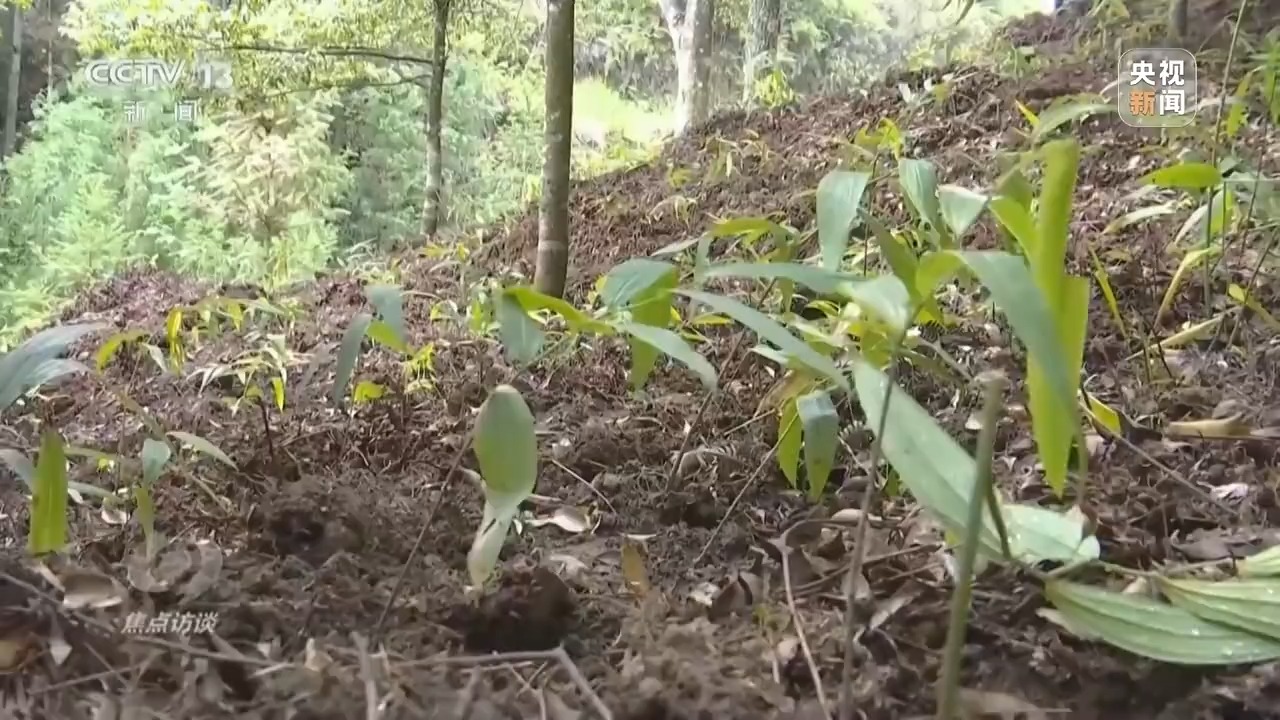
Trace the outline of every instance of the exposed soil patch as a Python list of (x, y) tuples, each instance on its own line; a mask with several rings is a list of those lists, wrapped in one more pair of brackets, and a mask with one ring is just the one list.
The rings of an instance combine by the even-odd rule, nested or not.
[[(699, 459), (672, 475), (673, 459), (704, 398), (698, 382), (677, 366), (662, 366), (641, 395), (628, 392), (626, 348), (608, 341), (516, 371), (496, 345), (440, 314), (439, 300), (457, 297), (458, 267), (410, 257), (401, 271), (412, 343), (434, 345), (433, 387), (407, 397), (337, 410), (327, 398), (337, 348), (352, 317), (366, 308), (359, 278), (329, 277), (275, 302), (294, 318), (249, 320), (262, 333), (286, 332), (292, 351), (283, 410), (246, 400), (234, 412), (223, 400), (238, 390), (190, 376), (256, 347), (245, 332), (207, 336), (191, 349), (183, 374), (160, 375), (145, 352), (127, 346), (102, 377), (58, 382), (28, 408), (5, 417), (5, 444), (35, 447), (41, 420), (60, 428), (70, 444), (136, 457), (148, 433), (110, 391), (123, 391), (164, 427), (207, 437), (237, 468), (185, 452), (153, 489), (168, 560), (140, 575), (141, 532), (86, 504), (72, 504), (72, 537), (79, 563), (132, 588), (122, 606), (72, 612), (53, 607), (58, 591), (19, 566), (20, 545), (11, 542), (4, 572), (19, 582), (0, 585), (0, 638), (32, 657), (1, 657), (31, 717), (87, 717), (110, 701), (178, 717), (351, 718), (385, 705), (386, 717), (567, 718), (592, 703), (549, 651), (560, 646), (615, 717), (633, 720), (724, 718), (818, 718), (813, 675), (796, 636), (799, 622), (826, 690), (839, 687), (845, 610), (837, 577), (853, 541), (832, 528), (796, 540), (805, 553), (789, 563), (796, 611), (786, 603), (777, 540), (800, 519), (856, 507), (867, 481), (868, 433), (854, 431), (818, 510), (789, 487), (767, 455), (777, 438), (776, 421), (755, 411), (772, 382), (770, 364), (754, 355), (729, 375), (687, 444)], [(934, 158), (945, 181), (985, 191), (997, 174), (993, 148), (1025, 146), (1016, 98), (1038, 112), (1059, 96), (1100, 90), (1112, 79), (1106, 63), (1066, 63), (1015, 83), (983, 70), (957, 69), (946, 98), (905, 108), (897, 83), (922, 88), (922, 76), (903, 76), (860, 99), (823, 99), (800, 109), (724, 117), (670, 148), (653, 165), (579, 184), (572, 197), (576, 297), (614, 264), (704, 232), (714, 218), (770, 214), (803, 231), (814, 219), (813, 189), (859, 131), (891, 118), (904, 132), (908, 155)], [(1151, 200), (1132, 197), (1136, 178), (1168, 161), (1143, 132), (1097, 117), (1077, 128), (1084, 150), (1076, 197), (1072, 252), (1081, 272), (1091, 272), (1090, 247), (1107, 269), (1129, 336), (1120, 334), (1102, 297), (1093, 301), (1085, 373), (1088, 390), (1144, 424), (1241, 411), (1257, 426), (1278, 426), (1277, 351), (1263, 320), (1236, 312), (1221, 337), (1187, 346), (1167, 382), (1151, 382), (1135, 354), (1179, 258), (1163, 249), (1190, 211), (1104, 235), (1111, 221)], [(1209, 672), (1171, 668), (1077, 639), (1043, 618), (1044, 601), (1034, 581), (993, 570), (980, 578), (966, 654), (966, 685), (1084, 718), (1280, 718), (1280, 668), (1274, 665)], [(1243, 553), (1280, 542), (1273, 443), (1172, 442), (1137, 436), (1133, 444), (1094, 448), (1087, 513), (1096, 521), (1105, 560), (1138, 568)], [(931, 713), (950, 586), (936, 534), (906, 497), (878, 503), (858, 616), (873, 626), (861, 637), (852, 692), (861, 717), (889, 719)], [(476, 469), (466, 443), (475, 409), (499, 382), (518, 386), (539, 421), (542, 464), (528, 523), (503, 549), (501, 579), (482, 596), (467, 591), (466, 557), (481, 515), (482, 494), (466, 473), (447, 474), (460, 452), (463, 471)], [(163, 338), (166, 313), (218, 290), (143, 272), (86, 293), (67, 318), (95, 318)], [(1190, 282), (1160, 321), (1159, 335), (1228, 308), (1225, 288), (1243, 282), (1263, 246), (1248, 236), (1209, 278), (1209, 294)], [(1001, 432), (999, 479), (1006, 493), (1028, 502), (1058, 503), (1042, 484), (1025, 417)], [(936, 341), (972, 369), (1021, 367), (998, 326), (978, 312)], [(903, 383), (964, 445), (976, 393), (904, 368)], [(530, 215), (493, 243), (482, 260), (494, 271), (532, 261), (537, 219)], [(166, 613), (217, 613), (214, 632), (120, 635), (134, 612), (147, 619)], [(0, 515), (11, 538), (25, 537), (28, 505), (12, 483), (0, 491)], [(367, 351), (355, 378), (397, 387), (402, 371), (381, 349)], [(77, 459), (72, 479), (108, 488), (127, 487), (136, 477)], [(487, 667), (448, 655), (523, 652), (536, 663)], [(901, 201), (890, 188), (874, 197), (875, 213), (901, 220)], [(703, 348), (719, 368), (729, 360), (735, 331)], [(1263, 307), (1274, 307), (1276, 283), (1263, 277), (1252, 288)], [(586, 528), (543, 522), (558, 511), (587, 518)], [(996, 248), (995, 229), (983, 225), (967, 243)]]

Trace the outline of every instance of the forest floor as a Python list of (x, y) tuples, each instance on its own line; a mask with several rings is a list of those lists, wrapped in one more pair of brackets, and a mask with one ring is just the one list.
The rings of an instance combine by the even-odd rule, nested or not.
[[(365, 304), (361, 277), (331, 276), (297, 291), (286, 345), (309, 363), (290, 372), (284, 412), (225, 408), (215, 387), (157, 371), (143, 354), (124, 350), (102, 379), (79, 377), (53, 384), (28, 413), (8, 418), (5, 442), (35, 448), (39, 418), (61, 429), (69, 444), (136, 456), (148, 431), (119, 401), (127, 394), (165, 427), (206, 437), (229, 455), (237, 470), (195, 456), (165, 475), (156, 488), (157, 528), (170, 541), (158, 568), (141, 561), (139, 528), (86, 503), (72, 505), (76, 569), (52, 568), (70, 596), (108, 597), (128, 584), (124, 602), (100, 609), (68, 609), (46, 578), (23, 567), (20, 542), (11, 546), (0, 608), (0, 665), (33, 649), (23, 670), (0, 680), (8, 709), (25, 702), (32, 717), (581, 718), (590, 700), (572, 681), (575, 667), (615, 718), (631, 720), (714, 718), (818, 718), (811, 665), (831, 695), (840, 685), (845, 606), (837, 578), (851, 551), (850, 537), (836, 530), (788, 535), (794, 603), (787, 602), (779, 574), (780, 538), (798, 519), (855, 507), (867, 480), (864, 437), (817, 509), (788, 486), (769, 456), (777, 423), (756, 407), (775, 379), (766, 361), (752, 356), (722, 373), (722, 388), (688, 442), (700, 462), (672, 477), (673, 459), (704, 397), (698, 382), (679, 367), (660, 368), (641, 397), (627, 390), (625, 348), (605, 343), (516, 372), (495, 342), (431, 315), (442, 298), (464, 303), (459, 264), (407, 254), (398, 265), (413, 343), (435, 345), (434, 393), (334, 410), (323, 382), (345, 328)], [(906, 106), (896, 83), (920, 89), (923, 75), (904, 76), (859, 99), (825, 99), (796, 109), (727, 116), (672, 146), (652, 165), (582, 183), (573, 191), (574, 298), (617, 263), (699, 234), (716, 218), (773, 213), (798, 229), (813, 221), (813, 190), (856, 132), (889, 117), (902, 128), (910, 154), (935, 160), (945, 181), (985, 189), (995, 177), (992, 150), (1025, 143), (1015, 99), (1038, 111), (1058, 96), (1100, 91), (1115, 78), (1114, 60), (1062, 57), (1019, 81), (979, 69), (957, 69), (948, 98)], [(1031, 578), (992, 570), (977, 581), (963, 681), (974, 711), (1047, 712), (1023, 717), (1280, 719), (1280, 669), (1275, 665), (1206, 670), (1157, 663), (1076, 638), (1045, 618), (1042, 594)], [(1280, 542), (1274, 443), (1175, 441), (1153, 432), (1093, 452), (1088, 507), (1107, 561), (1139, 568), (1243, 554)], [(890, 496), (876, 505), (859, 611), (863, 625), (852, 691), (862, 718), (901, 718), (931, 714), (951, 588), (937, 534), (906, 498)], [(1239, 321), (1235, 345), (1205, 340), (1182, 350), (1171, 382), (1150, 382), (1100, 297), (1094, 297), (1084, 366), (1091, 392), (1131, 417), (1152, 424), (1238, 411), (1257, 426), (1280, 425), (1280, 347), (1259, 320)], [(1084, 148), (1072, 228), (1077, 272), (1091, 272), (1085, 238), (1108, 268), (1122, 316), (1141, 335), (1180, 258), (1164, 249), (1187, 212), (1104, 234), (1109, 223), (1151, 200), (1133, 196), (1137, 178), (1169, 160), (1154, 149), (1160, 136), (1102, 116), (1082, 123), (1076, 133)], [(531, 521), (505, 547), (499, 587), (478, 598), (467, 591), (466, 558), (482, 509), (481, 493), (450, 465), (476, 468), (465, 438), (486, 392), (504, 381), (520, 388), (539, 423), (542, 457)], [(94, 319), (163, 337), (168, 309), (193, 303), (218, 289), (155, 273), (140, 272), (87, 292), (65, 319)], [(1158, 329), (1160, 335), (1228, 308), (1227, 284), (1244, 283), (1263, 246), (1248, 241), (1217, 266), (1207, 297), (1199, 280), (1187, 284)], [(1028, 422), (1013, 422), (1001, 431), (999, 479), (1005, 492), (1025, 502), (1059, 504), (1038, 476)], [(927, 374), (906, 373), (901, 382), (966, 446), (976, 397)], [(937, 340), (964, 363), (979, 368), (1007, 351), (978, 316)], [(499, 237), (475, 262), (496, 273), (532, 259), (537, 218), (530, 215)], [(132, 613), (217, 613), (214, 633), (120, 633)], [(187, 371), (235, 359), (256, 339), (228, 333), (192, 347)], [(0, 520), (15, 539), (25, 536), (26, 500), (11, 487), (0, 494)], [(1020, 27), (1035, 44), (1070, 42), (1077, 28), (1048, 17)], [(392, 383), (399, 368), (382, 353), (368, 352), (356, 377)], [(77, 460), (72, 479), (102, 485), (128, 481)], [(724, 368), (738, 331), (726, 331), (703, 351)], [(1262, 305), (1275, 307), (1276, 279), (1264, 276), (1252, 288)], [(982, 226), (972, 244), (994, 247), (993, 228)], [(486, 665), (474, 655), (533, 652)], [(799, 650), (801, 626), (813, 660)], [(125, 705), (159, 714), (127, 715)], [(877, 206), (894, 216), (891, 196)]]

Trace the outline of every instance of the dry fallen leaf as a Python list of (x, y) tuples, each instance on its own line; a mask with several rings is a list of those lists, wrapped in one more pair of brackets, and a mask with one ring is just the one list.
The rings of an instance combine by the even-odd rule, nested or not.
[(554, 525), (568, 532), (577, 534), (585, 532), (591, 528), (591, 522), (586, 512), (577, 507), (569, 506), (564, 506), (556, 509), (551, 516), (535, 518), (527, 522), (534, 527), (542, 527), (546, 525)]
[(115, 579), (97, 572), (76, 569), (64, 571), (58, 580), (64, 591), (63, 606), (72, 610), (89, 608), (98, 609), (113, 607), (122, 604), (128, 593)]
[(621, 569), (624, 580), (628, 589), (638, 597), (644, 598), (649, 592), (651, 588), (648, 577), (646, 563), (640, 545), (628, 540), (624, 540), (621, 553)]

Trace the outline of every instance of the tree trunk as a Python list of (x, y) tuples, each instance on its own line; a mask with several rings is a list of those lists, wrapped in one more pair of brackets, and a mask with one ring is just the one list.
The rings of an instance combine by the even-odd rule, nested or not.
[(559, 298), (564, 295), (569, 255), (569, 196), (574, 80), (574, 0), (547, 0), (545, 67), (545, 140), (541, 195), (540, 217), (535, 276), (535, 288), (543, 294)]
[(1167, 44), (1171, 46), (1180, 46), (1186, 41), (1188, 30), (1188, 0), (1171, 0), (1169, 7), (1169, 22), (1167, 36)]
[(5, 49), (10, 50), (5, 97), (3, 134), (0, 138), (0, 162), (14, 153), (16, 143), (22, 56), (22, 13), (11, 0), (8, 9), (8, 15), (4, 30)]
[(438, 232), (443, 212), (443, 163), (442, 138), (443, 101), (447, 56), (448, 26), (451, 0), (434, 0), (434, 10), (433, 65), (427, 100), (427, 176), (426, 195), (423, 213), (422, 233), (428, 238), (434, 238)]
[(714, 23), (714, 0), (659, 0), (673, 46), (677, 72), (677, 94), (675, 112), (675, 134), (680, 135), (708, 118), (710, 109), (709, 95), (710, 59), (712, 48), (712, 30)]
[(750, 102), (755, 98), (755, 85), (760, 76), (772, 70), (775, 63), (781, 27), (781, 0), (751, 0), (749, 8), (747, 43), (745, 47), (743, 101)]

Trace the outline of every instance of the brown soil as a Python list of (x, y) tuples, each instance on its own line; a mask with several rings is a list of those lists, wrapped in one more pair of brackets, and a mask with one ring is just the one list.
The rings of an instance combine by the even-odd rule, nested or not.
[[(33, 650), (22, 671), (7, 678), (5, 702), (38, 718), (89, 717), (114, 703), (135, 708), (93, 717), (466, 718), (585, 717), (589, 701), (554, 660), (481, 666), (469, 654), (547, 651), (560, 646), (616, 719), (819, 718), (810, 666), (796, 639), (801, 626), (829, 697), (839, 689), (845, 609), (839, 586), (803, 585), (846, 561), (852, 540), (836, 532), (806, 539), (792, 566), (793, 587), (816, 587), (787, 605), (774, 541), (814, 509), (769, 463), (754, 473), (776, 439), (775, 422), (751, 419), (769, 384), (768, 363), (753, 358), (728, 373), (689, 444), (705, 461), (670, 485), (672, 457), (704, 397), (696, 380), (675, 366), (661, 369), (639, 397), (626, 390), (626, 348), (606, 343), (517, 372), (494, 344), (431, 314), (439, 298), (456, 297), (457, 266), (413, 256), (402, 258), (400, 283), (419, 293), (406, 302), (406, 319), (416, 344), (434, 343), (436, 388), (406, 401), (382, 401), (344, 412), (329, 403), (326, 376), (346, 324), (365, 306), (359, 277), (331, 276), (292, 294), (299, 314), (287, 329), (289, 348), (321, 359), (291, 370), (284, 412), (246, 405), (233, 415), (198, 379), (159, 375), (145, 355), (126, 349), (100, 380), (82, 377), (54, 384), (28, 411), (7, 416), (5, 443), (34, 448), (42, 422), (59, 427), (70, 444), (136, 456), (147, 433), (110, 391), (124, 391), (167, 429), (191, 432), (217, 443), (239, 469), (186, 455), (155, 487), (159, 529), (174, 547), (208, 540), (222, 552), (174, 578), (200, 586), (191, 592), (130, 590), (121, 606), (68, 611), (46, 579), (24, 569), (20, 544), (11, 542), (0, 600), (0, 648)], [(813, 221), (813, 189), (854, 133), (889, 117), (904, 129), (911, 154), (936, 160), (946, 181), (981, 188), (993, 179), (992, 146), (1014, 147), (1022, 123), (1013, 99), (1039, 110), (1057, 96), (1102, 89), (1114, 71), (1104, 63), (1059, 63), (1047, 73), (1016, 83), (983, 70), (962, 70), (947, 100), (908, 111), (891, 81), (862, 99), (823, 99), (800, 109), (722, 117), (644, 167), (579, 184), (572, 197), (575, 297), (616, 263), (700, 233), (714, 217), (771, 214), (802, 230)], [(1045, 604), (1034, 580), (992, 571), (979, 580), (965, 655), (965, 685), (1081, 718), (1280, 718), (1280, 666), (1205, 671), (1167, 666), (1074, 638), (1038, 614)], [(1280, 542), (1273, 444), (1156, 441), (1099, 452), (1093, 460), (1089, 504), (1107, 560), (1140, 568)], [(935, 541), (909, 501), (900, 496), (877, 504), (859, 624), (872, 622), (859, 641), (851, 694), (861, 718), (900, 718), (931, 713), (951, 584)], [(1191, 348), (1181, 383), (1150, 384), (1100, 298), (1094, 298), (1085, 373), (1092, 392), (1145, 423), (1208, 416), (1232, 399), (1260, 424), (1275, 424), (1277, 356), (1260, 321), (1241, 322), (1234, 347), (1206, 342)], [(1105, 259), (1128, 327), (1146, 328), (1179, 258), (1161, 249), (1186, 215), (1103, 236), (1105, 225), (1137, 205), (1134, 179), (1165, 162), (1147, 134), (1108, 120), (1090, 120), (1077, 133), (1085, 145), (1073, 230), (1082, 271), (1088, 271), (1086, 241)], [(578, 507), (593, 518), (588, 530), (529, 524), (507, 541), (499, 585), (479, 598), (467, 592), (466, 557), (483, 505), (476, 487), (450, 466), (476, 467), (465, 445), (474, 409), (503, 381), (520, 388), (544, 432), (535, 516)], [(67, 318), (93, 318), (163, 336), (166, 311), (219, 290), (144, 272), (86, 293)], [(142, 534), (86, 505), (72, 504), (76, 563), (127, 583)], [(1243, 278), (1258, 252), (1246, 249), (1218, 266), (1207, 299), (1199, 282), (1189, 283), (1159, 332), (1205, 317), (1206, 302), (1225, 307), (1225, 287)], [(1004, 488), (1024, 501), (1054, 503), (1036, 475), (1025, 421), (1001, 436)], [(915, 397), (967, 444), (974, 397), (922, 375), (903, 378)], [(132, 612), (216, 612), (215, 633), (127, 635), (120, 632)], [(530, 269), (537, 219), (529, 215), (493, 243), (480, 259), (489, 269)], [(867, 480), (857, 458), (845, 457), (819, 512), (855, 507)], [(1000, 353), (979, 319), (939, 340), (971, 364)], [(247, 348), (244, 333), (207, 338), (191, 352), (186, 371), (228, 361)], [(26, 536), (27, 502), (11, 485), (0, 494), (0, 513), (12, 538)], [(356, 378), (394, 383), (398, 369), (377, 350), (366, 352)], [(72, 479), (113, 488), (133, 480), (77, 460)], [(1205, 491), (1235, 483), (1240, 491), (1227, 510), (1206, 499)], [(723, 368), (736, 335), (728, 333), (705, 351)], [(735, 154), (732, 175), (708, 173), (726, 147)], [(1263, 278), (1254, 287), (1263, 306), (1274, 307), (1275, 283)], [(875, 198), (878, 213), (900, 215), (897, 198), (887, 192)], [(639, 546), (647, 582), (638, 593), (631, 549)], [(982, 227), (973, 245), (994, 246), (992, 229)], [(867, 440), (850, 436), (850, 445), (865, 462)], [(719, 593), (712, 612), (694, 597)]]

